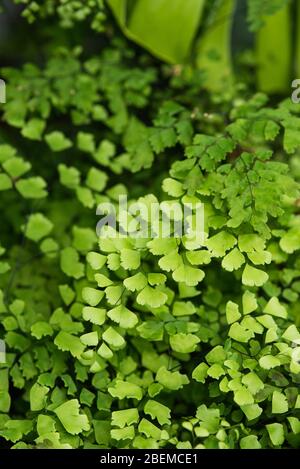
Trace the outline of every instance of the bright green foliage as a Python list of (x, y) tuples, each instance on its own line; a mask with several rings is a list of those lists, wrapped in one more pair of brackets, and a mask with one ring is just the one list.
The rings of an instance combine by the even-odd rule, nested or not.
[(72, 435), (80, 433), (84, 430), (89, 430), (90, 427), (87, 416), (79, 413), (79, 403), (76, 399), (72, 399), (72, 400), (65, 402), (56, 408), (54, 411), (60, 421), (68, 433), (72, 434)]
[(275, 13), (289, 2), (289, 0), (267, 0), (263, 2), (256, 0), (249, 0), (248, 5), (248, 19), (251, 26), (253, 30), (257, 30), (261, 26), (264, 24), (269, 15), (273, 15)]
[[(288, 99), (276, 104), (260, 93), (252, 94), (243, 87), (233, 85), (226, 95), (205, 93), (199, 75), (191, 66), (173, 67), (154, 60), (151, 55), (127, 42), (102, 1), (76, 2), (25, 2), (24, 16), (31, 21), (38, 18), (42, 28), (50, 15), (66, 46), (58, 49), (56, 39), (42, 46), (46, 62), (1, 70), (3, 77), (9, 82), (7, 103), (1, 108), (0, 159), (1, 222), (0, 245), (0, 339), (6, 341), (6, 363), (0, 363), (0, 446), (19, 448), (202, 448), (231, 449), (300, 447), (299, 295), (300, 291), (299, 183), (300, 109)], [(149, 208), (153, 202), (204, 204), (205, 223), (201, 234), (164, 237), (157, 236), (97, 237), (96, 226), (102, 215), (95, 213), (98, 204), (110, 202), (116, 209), (118, 233), (128, 219), (136, 229), (135, 215), (118, 211), (118, 195), (127, 195), (130, 208), (138, 200)], [(97, 32), (96, 51), (79, 43), (81, 22)], [(189, 31), (186, 46), (180, 51), (170, 42), (162, 55), (179, 52), (185, 58), (194, 35)], [(258, 2), (250, 1), (249, 15), (254, 27), (264, 18), (256, 14)], [(141, 29), (136, 10), (132, 25)], [(164, 8), (164, 18), (174, 27)], [(143, 32), (149, 36), (150, 22)], [(197, 18), (186, 18), (197, 25)]]

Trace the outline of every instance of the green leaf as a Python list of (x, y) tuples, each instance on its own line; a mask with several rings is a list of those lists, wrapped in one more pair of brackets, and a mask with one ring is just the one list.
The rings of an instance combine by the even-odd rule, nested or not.
[(82, 297), (85, 302), (90, 306), (94, 307), (98, 305), (100, 303), (104, 296), (104, 291), (89, 287), (85, 287), (82, 291)]
[(289, 154), (293, 154), (300, 145), (300, 138), (298, 130), (293, 128), (287, 127), (285, 128), (284, 137), (284, 150)]
[(229, 325), (237, 321), (241, 318), (241, 314), (240, 314), (238, 305), (237, 304), (230, 301), (226, 304), (226, 316), (227, 322)]
[(201, 427), (204, 429), (209, 433), (217, 433), (218, 429), (219, 429), (220, 419), (220, 410), (216, 408), (208, 408), (204, 403), (197, 408), (196, 418), (198, 418), (201, 422)]
[(272, 297), (267, 304), (264, 309), (264, 312), (270, 315), (282, 318), (287, 318), (287, 312), (284, 306), (281, 305), (277, 297)]
[(260, 390), (264, 389), (264, 384), (255, 372), (251, 372), (242, 377), (242, 382), (249, 390), (253, 395), (257, 394)]
[[(258, 12), (261, 19), (262, 27), (258, 28), (256, 42), (257, 40), (256, 52), (258, 64), (258, 81), (259, 89), (266, 93), (274, 94), (284, 92), (287, 88), (289, 76), (287, 71), (291, 65), (292, 59), (291, 26), (289, 21), (290, 13), (288, 2), (271, 2), (273, 9), (269, 16), (263, 14), (264, 7)], [(272, 53), (272, 59), (269, 57)]]
[(222, 261), (222, 267), (226, 270), (231, 272), (238, 269), (243, 265), (245, 261), (245, 258), (236, 247), (231, 252), (224, 257)]
[(251, 404), (249, 405), (241, 406), (241, 409), (246, 416), (249, 421), (253, 420), (257, 418), (262, 414), (263, 410), (258, 404)]
[(254, 399), (251, 393), (244, 387), (242, 387), (242, 388), (234, 392), (234, 401), (240, 406), (250, 405), (254, 403)]
[(104, 343), (102, 343), (97, 352), (101, 357), (107, 360), (108, 359), (112, 358), (114, 354), (113, 353), (109, 347)]
[(251, 291), (246, 290), (242, 298), (243, 307), (243, 311), (244, 315), (250, 314), (251, 312), (255, 311), (258, 307), (257, 301), (255, 296), (254, 293), (250, 292)]
[(105, 188), (107, 183), (108, 177), (104, 172), (99, 170), (95, 168), (91, 168), (88, 173), (86, 181), (86, 185), (91, 189), (97, 192), (102, 192)]
[(138, 322), (138, 318), (136, 315), (123, 305), (120, 305), (107, 312), (107, 316), (114, 321), (120, 325), (120, 327), (127, 329), (127, 328), (131, 328), (135, 327)]
[(261, 445), (258, 440), (258, 437), (255, 435), (248, 435), (250, 436), (243, 437), (240, 441), (240, 448), (243, 449), (261, 449)]
[(16, 179), (22, 176), (26, 173), (31, 169), (31, 164), (23, 159), (18, 157), (14, 157), (5, 161), (2, 166), (9, 175), (11, 178)]
[(0, 191), (2, 191), (7, 190), (12, 188), (13, 186), (11, 179), (9, 176), (3, 173), (0, 173)]
[(135, 408), (131, 408), (133, 409), (128, 409), (117, 411), (112, 412), (112, 425), (116, 426), (120, 428), (124, 428), (125, 426), (130, 425), (129, 426), (133, 424), (138, 423), (139, 419), (139, 414), (137, 409)]
[(116, 0), (110, 0), (108, 2), (126, 35), (164, 60), (175, 64), (184, 62), (188, 54), (201, 17), (204, 1), (193, 0), (183, 5), (180, 0), (174, 0), (171, 6), (167, 0), (155, 0), (151, 2), (148, 0), (142, 0), (136, 3), (133, 9), (129, 10), (131, 14), (128, 19), (126, 12), (127, 8), (127, 2), (121, 4)]
[(139, 291), (143, 289), (147, 284), (147, 279), (143, 273), (139, 272), (138, 273), (131, 277), (126, 278), (123, 282), (127, 290), (134, 292), (135, 291)]
[(208, 363), (211, 364), (217, 363), (222, 364), (223, 364), (226, 359), (226, 352), (225, 352), (223, 347), (219, 345), (219, 346), (214, 347), (209, 353), (207, 353), (205, 357)]
[(266, 344), (269, 343), (277, 341), (278, 337), (277, 331), (274, 329), (269, 329), (266, 334), (265, 341)]
[(162, 439), (163, 433), (162, 431), (148, 420), (144, 418), (143, 418), (140, 423), (138, 427), (139, 432), (144, 434), (148, 438), (152, 438), (157, 441)]
[(130, 398), (134, 399), (141, 400), (143, 396), (143, 393), (141, 387), (133, 383), (128, 382), (117, 379), (113, 387), (108, 387), (108, 391), (111, 396), (117, 398), (121, 400), (126, 398)]
[(90, 332), (85, 334), (80, 337), (81, 342), (85, 345), (90, 347), (97, 346), (99, 341), (98, 334), (95, 330), (94, 332)]
[(207, 377), (207, 372), (209, 368), (207, 364), (205, 363), (200, 363), (193, 371), (192, 376), (196, 381), (201, 383), (205, 383), (206, 375)]
[(167, 300), (167, 295), (156, 288), (153, 288), (149, 286), (145, 286), (138, 295), (136, 301), (141, 305), (145, 305), (149, 307), (156, 308), (157, 308), (165, 304)]
[(261, 334), (265, 331), (264, 330), (263, 326), (256, 321), (256, 319), (250, 316), (247, 316), (243, 318), (240, 324), (241, 324), (241, 326), (248, 330), (252, 331), (257, 334)]
[(294, 324), (293, 324), (289, 326), (282, 335), (282, 339), (283, 338), (292, 342), (294, 342), (298, 344), (300, 344), (300, 334), (297, 328)]
[(175, 269), (172, 276), (175, 281), (184, 283), (189, 286), (197, 286), (199, 282), (201, 282), (206, 274), (200, 269), (196, 268), (184, 264)]
[(59, 164), (58, 167), (59, 175), (60, 179), (60, 183), (70, 189), (74, 189), (78, 187), (80, 184), (80, 173), (76, 168), (71, 166), (69, 167), (63, 164)]
[(288, 412), (288, 402), (286, 396), (282, 393), (278, 391), (274, 391), (273, 393), (272, 400), (272, 413), (277, 414)]
[(75, 292), (67, 285), (59, 285), (59, 291), (62, 298), (65, 304), (68, 306), (74, 301), (75, 297)]
[(94, 428), (95, 436), (96, 441), (101, 447), (106, 448), (109, 446), (110, 442), (110, 434), (111, 424), (109, 421), (105, 420), (93, 420), (92, 423)]
[(72, 230), (73, 236), (73, 247), (79, 251), (91, 251), (96, 243), (97, 239), (96, 235), (93, 229), (89, 228), (83, 228), (76, 226), (74, 226)]
[(125, 344), (125, 340), (124, 339), (114, 328), (110, 327), (103, 333), (102, 339), (103, 337), (103, 340), (116, 349), (122, 348)]
[(216, 4), (213, 10), (214, 15), (212, 23), (208, 23), (200, 37), (197, 45), (196, 54), (197, 67), (200, 69), (204, 76), (204, 85), (212, 92), (226, 91), (232, 89), (233, 76), (229, 43), (232, 31), (232, 24), (234, 16), (235, 4), (233, 0), (227, 0)]
[(193, 314), (196, 313), (196, 309), (193, 303), (191, 302), (174, 301), (172, 314), (177, 317), (180, 316), (188, 316)]
[[(8, 413), (10, 409), (11, 403), (11, 399), (8, 391), (9, 391), (8, 370), (3, 369), (5, 370), (0, 370), (0, 412)], [(6, 359), (2, 360), (1, 359), (1, 363), (6, 361), (4, 360)], [(0, 429), (1, 427), (1, 422), (0, 424)]]
[(263, 239), (257, 235), (255, 234), (247, 234), (243, 235), (238, 236), (238, 244), (240, 251), (250, 253), (263, 251), (265, 247), (265, 243)]
[(295, 417), (288, 417), (287, 420), (288, 420), (292, 430), (294, 434), (299, 434), (300, 432), (300, 420)]
[(151, 273), (146, 277), (148, 277), (148, 281), (151, 286), (160, 285), (164, 285), (167, 279), (167, 278), (164, 274), (158, 273)]
[(0, 163), (2, 163), (8, 159), (14, 157), (16, 154), (16, 149), (10, 145), (6, 144), (0, 144)]
[(121, 285), (113, 285), (115, 286), (110, 286), (105, 289), (105, 292), (107, 300), (110, 305), (114, 306), (120, 303), (124, 290)]
[(14, 300), (12, 304), (9, 307), (10, 311), (15, 315), (17, 316), (22, 314), (24, 310), (25, 306), (25, 302), (22, 300), (16, 299), (18, 300)]
[(111, 438), (117, 440), (117, 441), (126, 440), (133, 440), (133, 439), (135, 435), (135, 431), (134, 426), (129, 426), (122, 429), (112, 429), (111, 432)]
[(61, 251), (61, 256), (60, 263), (62, 271), (68, 276), (72, 277), (76, 279), (83, 277), (84, 273), (84, 265), (80, 262), (79, 261), (79, 257), (78, 253), (75, 249), (71, 247), (67, 247)]
[(119, 270), (121, 266), (120, 263), (120, 258), (119, 254), (115, 253), (112, 253), (107, 256), (107, 266), (110, 270), (115, 271)]
[(203, 250), (201, 251), (192, 251), (186, 252), (186, 256), (188, 260), (192, 265), (196, 265), (209, 264), (211, 261), (211, 254), (207, 251)]
[(59, 332), (54, 341), (54, 343), (58, 348), (59, 350), (71, 352), (69, 353), (76, 358), (80, 358), (80, 357), (83, 352), (85, 348), (79, 338), (67, 332), (63, 331)]
[(266, 125), (265, 128), (264, 133), (265, 131), (265, 138), (268, 140), (273, 141), (276, 137), (280, 131), (280, 126), (275, 122), (271, 120), (269, 120)]
[(169, 253), (177, 248), (177, 243), (175, 238), (155, 238), (147, 243), (147, 246), (152, 254), (155, 255), (164, 255)]
[(76, 190), (76, 194), (78, 199), (82, 204), (83, 206), (92, 209), (95, 203), (95, 201), (91, 190), (85, 187), (77, 187)]
[(207, 372), (208, 375), (214, 379), (216, 379), (218, 380), (221, 376), (225, 374), (225, 372), (222, 366), (218, 364), (215, 364), (211, 366)]
[(259, 363), (261, 367), (268, 370), (276, 367), (281, 365), (281, 363), (279, 359), (278, 358), (271, 355), (265, 355), (259, 359)]
[(21, 440), (23, 436), (29, 434), (31, 431), (33, 427), (33, 421), (31, 420), (23, 420), (11, 419), (13, 420), (8, 420), (5, 424), (3, 429), (0, 429), (0, 435), (8, 441), (10, 441), (14, 443), (19, 440)]
[(184, 193), (184, 191), (182, 185), (179, 181), (174, 180), (176, 179), (169, 178), (165, 178), (167, 179), (164, 179), (162, 186), (163, 191), (169, 194), (170, 196), (175, 197), (181, 197)]
[(20, 351), (20, 352), (24, 352), (30, 345), (30, 339), (21, 334), (11, 331), (9, 331), (6, 335), (6, 339), (5, 341), (9, 346), (10, 347)]
[(235, 323), (231, 325), (228, 335), (233, 339), (239, 342), (247, 343), (253, 336), (254, 338), (254, 333), (251, 331), (247, 330), (238, 323)]
[(80, 393), (80, 403), (83, 404), (87, 405), (90, 407), (91, 407), (95, 398), (95, 394), (85, 388), (83, 388)]
[(171, 412), (169, 408), (162, 404), (156, 401), (152, 400), (148, 400), (144, 408), (144, 413), (150, 415), (152, 419), (157, 419), (160, 425), (170, 425), (171, 423), (170, 416), (171, 418)]
[(21, 132), (24, 137), (33, 140), (41, 140), (41, 137), (46, 125), (45, 121), (42, 120), (37, 118), (32, 118), (26, 123)]
[(222, 231), (207, 240), (206, 245), (207, 247), (211, 252), (214, 257), (224, 257), (226, 252), (227, 251), (235, 246), (236, 242), (237, 242), (234, 236), (224, 231)]
[(279, 243), (281, 249), (285, 252), (289, 254), (293, 253), (294, 252), (299, 249), (300, 249), (300, 236), (299, 227), (294, 227), (296, 228), (292, 228), (284, 234)]
[(102, 140), (97, 150), (93, 155), (94, 159), (100, 164), (105, 166), (109, 164), (110, 160), (114, 155), (115, 157), (116, 149), (114, 143), (113, 143), (106, 139)]
[(77, 136), (77, 145), (80, 150), (84, 152), (90, 153), (94, 153), (95, 151), (95, 144), (94, 135), (84, 132), (79, 132)]
[(59, 253), (59, 246), (57, 242), (52, 238), (46, 238), (41, 242), (40, 247), (41, 251), (49, 258), (56, 258), (58, 253)]
[(125, 249), (125, 248), (121, 250), (120, 259), (121, 257), (121, 263), (122, 267), (126, 270), (134, 270), (139, 268), (140, 264), (140, 253), (131, 249)]
[(83, 319), (97, 325), (102, 325), (105, 323), (106, 317), (106, 311), (105, 309), (97, 308), (87, 306), (83, 308), (82, 313)]
[(95, 280), (100, 288), (105, 288), (109, 286), (113, 285), (113, 283), (109, 278), (102, 274), (95, 274)]
[[(181, 266), (182, 264), (182, 259), (177, 250), (173, 251), (166, 255), (161, 258), (158, 263), (160, 268), (165, 271), (170, 272), (171, 270), (175, 270)], [(182, 276), (186, 273), (181, 271), (179, 272)]]
[(163, 322), (151, 321), (146, 321), (141, 324), (141, 325), (136, 328), (138, 332), (141, 337), (150, 341), (159, 341), (163, 340), (164, 332)]
[(168, 371), (163, 365), (158, 371), (156, 376), (156, 380), (166, 388), (172, 390), (176, 390), (181, 389), (184, 385), (189, 383), (189, 380), (187, 376), (182, 374), (179, 372), (174, 372)]
[(154, 156), (149, 140), (150, 136), (150, 129), (147, 127), (139, 120), (136, 117), (132, 116), (129, 121), (129, 123), (124, 136), (124, 145), (126, 150), (129, 155), (130, 168), (132, 172), (136, 172), (141, 170), (143, 168), (150, 168), (153, 162)]
[(83, 431), (87, 431), (91, 428), (88, 419), (88, 417), (84, 414), (80, 414), (80, 405), (77, 399), (73, 399), (62, 404), (54, 410), (55, 413), (62, 424), (66, 431), (72, 435), (77, 435)]
[(44, 321), (38, 321), (32, 325), (31, 328), (31, 334), (36, 338), (39, 340), (43, 337), (48, 336), (52, 336), (53, 334), (53, 329), (50, 324)]
[(55, 424), (55, 419), (47, 415), (39, 414), (37, 418), (37, 431), (39, 435), (41, 435), (46, 434), (51, 432), (55, 432), (56, 429)]
[(45, 136), (45, 140), (46, 142), (49, 146), (51, 150), (55, 152), (59, 152), (67, 149), (71, 147), (72, 146), (72, 142), (67, 138), (65, 136), (62, 132), (58, 131), (53, 131)]
[(270, 264), (272, 260), (272, 256), (270, 252), (266, 251), (263, 251), (259, 252), (247, 253), (248, 257), (253, 264), (258, 265), (266, 264)]

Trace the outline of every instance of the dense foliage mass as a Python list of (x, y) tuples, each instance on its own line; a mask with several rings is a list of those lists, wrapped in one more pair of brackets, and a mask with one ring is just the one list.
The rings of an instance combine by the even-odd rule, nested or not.
[[(80, 2), (25, 2), (26, 19), (58, 22), (51, 34), (41, 38), (42, 59), (1, 69), (1, 76), (7, 83), (7, 103), (1, 106), (0, 155), (1, 226), (0, 265), (0, 337), (6, 344), (6, 361), (0, 364), (0, 447), (37, 448), (300, 448), (300, 334), (299, 330), (300, 258), (299, 182), (300, 178), (300, 106), (287, 99), (275, 102), (244, 84), (237, 84), (220, 93), (208, 93), (203, 86), (205, 78), (200, 71), (188, 65), (166, 65), (125, 39), (103, 1), (90, 0), (83, 9)], [(139, 200), (149, 207), (155, 202), (205, 204), (205, 233), (166, 238), (108, 236), (97, 238), (97, 205), (105, 201), (117, 205), (119, 195), (128, 195), (129, 206)], [(77, 22), (96, 31), (89, 45), (79, 39), (86, 33)], [(251, 1), (249, 15), (259, 23), (258, 2)], [(118, 211), (118, 230), (132, 216)], [(273, 2), (274, 11), (287, 2)], [(56, 44), (60, 32), (63, 46)]]

